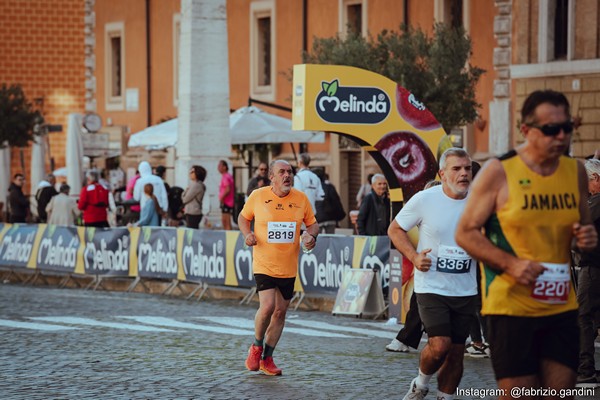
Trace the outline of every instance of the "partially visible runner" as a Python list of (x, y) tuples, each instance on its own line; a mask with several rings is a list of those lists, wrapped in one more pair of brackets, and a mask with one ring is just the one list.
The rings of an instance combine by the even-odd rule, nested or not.
[(478, 174), (456, 233), (457, 243), (471, 255), (483, 262), (482, 314), (487, 315), (492, 362), (499, 388), (506, 394), (500, 399), (509, 399), (512, 387), (564, 389), (574, 388), (578, 363), (579, 342), (577, 320), (577, 302), (571, 282), (569, 265), (572, 238), (580, 250), (592, 250), (598, 241), (586, 202), (588, 179), (583, 165), (574, 159), (563, 156), (569, 145), (573, 128), (568, 101), (563, 94), (549, 90), (532, 92), (522, 105), (520, 130), (525, 139), (524, 143), (503, 156), (489, 160)]
[[(396, 352), (408, 353), (410, 347), (417, 349), (421, 341), (423, 332), (424, 332), (421, 319), (418, 312), (418, 306), (415, 293), (413, 292), (410, 299), (410, 307), (406, 315), (404, 325), (393, 340), (386, 346), (386, 350)], [(441, 185), (441, 181), (431, 180), (425, 185), (423, 191), (435, 186)]]
[[(248, 370), (255, 371), (259, 370), (268, 375), (282, 375), (282, 370), (275, 365), (272, 355), (284, 328), (286, 312), (293, 294), (298, 265), (299, 248), (301, 239), (308, 250), (314, 248), (319, 230), (311, 205), (305, 194), (293, 188), (293, 173), (290, 164), (283, 160), (276, 160), (271, 162), (269, 169), (270, 186), (257, 189), (252, 192), (238, 218), (238, 224), (247, 246), (253, 246), (253, 270), (258, 292), (260, 305), (255, 317), (255, 342), (250, 346), (245, 364)], [(300, 237), (300, 229), (303, 222), (306, 226), (306, 232)], [(254, 231), (251, 230), (251, 223), (254, 219)]]
[[(577, 297), (579, 304), (580, 349), (577, 382), (577, 386), (595, 387), (598, 383), (595, 365), (595, 340), (598, 335), (598, 326), (600, 319), (600, 246), (596, 245), (593, 251), (582, 254), (579, 263), (580, 270), (578, 274)], [(588, 201), (591, 217), (597, 231), (600, 231), (600, 159), (590, 159), (585, 162), (585, 166), (588, 177), (588, 191), (590, 195)]]
[[(414, 288), (417, 298), (419, 314), (428, 335), (428, 342), (421, 353), (418, 376), (414, 378), (404, 399), (423, 399), (429, 391), (429, 380), (437, 372), (438, 385), (437, 400), (451, 400), (462, 377), (465, 343), (475, 312), (477, 288), (476, 281), (476, 263), (454, 240), (455, 227), (464, 209), (472, 175), (470, 158), (467, 152), (458, 148), (450, 148), (443, 153), (439, 160), (442, 185), (419, 192), (409, 200), (391, 223), (388, 233), (394, 245), (415, 266)], [(419, 240), (416, 250), (406, 233), (415, 226), (419, 226)]]

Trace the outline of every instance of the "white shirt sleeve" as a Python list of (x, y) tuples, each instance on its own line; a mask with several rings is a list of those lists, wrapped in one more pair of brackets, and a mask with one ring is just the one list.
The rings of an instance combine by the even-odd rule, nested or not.
[(303, 182), (299, 175), (300, 173), (299, 171), (294, 177), (294, 188), (303, 192), (304, 192), (304, 187)]
[(397, 215), (396, 214), (395, 220), (404, 231), (408, 231), (414, 227), (420, 225), (423, 218), (421, 207), (423, 202), (421, 198), (422, 198), (422, 192), (419, 192), (412, 197), (403, 207)]
[(325, 193), (320, 180), (317, 176), (318, 181), (317, 186), (316, 201), (319, 201), (324, 200), (325, 196)]
[(142, 178), (139, 178), (136, 182), (133, 191), (133, 199), (139, 202), (141, 201), (141, 196), (143, 188)]

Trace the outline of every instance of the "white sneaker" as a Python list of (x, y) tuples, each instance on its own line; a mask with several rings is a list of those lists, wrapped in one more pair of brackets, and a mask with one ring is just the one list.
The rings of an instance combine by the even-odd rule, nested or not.
[(420, 389), (417, 387), (416, 382), (417, 378), (414, 378), (410, 384), (410, 388), (406, 395), (404, 396), (403, 400), (423, 400), (428, 393), (429, 389), (428, 388)]
[(390, 344), (386, 345), (386, 350), (388, 351), (399, 352), (408, 353), (409, 351), (409, 347), (405, 345), (405, 344), (394, 338)]
[(490, 356), (489, 352), (489, 348), (485, 343), (480, 346), (473, 343), (471, 343), (465, 347), (465, 355), (467, 355), (473, 358), (489, 358)]

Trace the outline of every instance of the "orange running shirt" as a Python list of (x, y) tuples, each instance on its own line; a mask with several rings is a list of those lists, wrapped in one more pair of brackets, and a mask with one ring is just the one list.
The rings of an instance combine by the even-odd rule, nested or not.
[(253, 273), (263, 274), (278, 278), (294, 278), (297, 274), (300, 237), (300, 230), (303, 222), (307, 227), (314, 224), (316, 220), (309, 201), (305, 194), (293, 188), (287, 196), (279, 197), (272, 192), (271, 186), (257, 189), (252, 192), (241, 212), (242, 217), (250, 221), (254, 220), (254, 231), (257, 243), (253, 248)]

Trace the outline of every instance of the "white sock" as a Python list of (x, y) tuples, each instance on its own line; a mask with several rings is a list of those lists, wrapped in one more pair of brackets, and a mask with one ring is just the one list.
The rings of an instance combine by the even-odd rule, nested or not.
[(453, 400), (453, 394), (449, 394), (442, 392), (438, 390), (437, 393), (437, 400)]
[(428, 375), (424, 374), (419, 368), (418, 374), (418, 378), (417, 376), (416, 383), (417, 387), (421, 388), (422, 389), (428, 388), (428, 385), (430, 380), (433, 375)]

